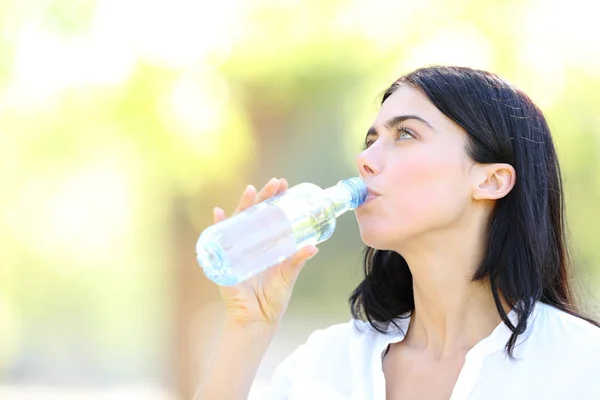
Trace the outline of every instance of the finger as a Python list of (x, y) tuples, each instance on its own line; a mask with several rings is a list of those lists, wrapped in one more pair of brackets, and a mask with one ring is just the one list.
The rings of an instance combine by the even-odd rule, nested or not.
[(257, 194), (255, 198), (255, 205), (271, 197), (276, 194), (279, 188), (279, 180), (275, 178), (271, 178), (265, 185)]
[(309, 245), (302, 248), (293, 256), (291, 257), (296, 258), (297, 258), (303, 261), (304, 261), (308, 260), (312, 258), (317, 254), (319, 250), (317, 246), (313, 245)]
[(225, 211), (218, 207), (215, 207), (213, 210), (213, 219), (215, 224), (224, 220), (226, 218)]
[(283, 263), (281, 267), (281, 273), (282, 277), (288, 284), (293, 285), (297, 278), (306, 261), (312, 258), (318, 253), (319, 249), (315, 246), (305, 246)]
[(236, 214), (248, 208), (254, 204), (254, 199), (256, 195), (256, 190), (253, 185), (248, 185), (244, 191), (240, 199), (238, 204), (233, 213)]
[(281, 178), (280, 180), (279, 178), (279, 189), (277, 192), (277, 194), (281, 193), (287, 190), (288, 188), (288, 183), (286, 179), (285, 178)]

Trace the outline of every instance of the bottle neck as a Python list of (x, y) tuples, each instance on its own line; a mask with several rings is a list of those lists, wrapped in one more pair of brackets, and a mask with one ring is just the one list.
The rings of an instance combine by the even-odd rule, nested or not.
[(346, 185), (340, 183), (324, 190), (324, 195), (332, 202), (336, 218), (347, 211), (352, 209), (352, 194), (350, 190)]

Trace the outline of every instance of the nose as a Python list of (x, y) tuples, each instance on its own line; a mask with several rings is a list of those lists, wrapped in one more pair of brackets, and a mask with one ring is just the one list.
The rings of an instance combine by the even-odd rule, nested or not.
[(356, 161), (359, 172), (362, 177), (376, 175), (380, 173), (380, 168), (378, 164), (373, 160), (373, 153), (372, 155), (373, 146), (363, 151), (357, 156)]

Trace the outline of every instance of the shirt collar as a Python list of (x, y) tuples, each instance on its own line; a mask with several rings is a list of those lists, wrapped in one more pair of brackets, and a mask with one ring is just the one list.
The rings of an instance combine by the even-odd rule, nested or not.
[[(502, 321), (501, 321), (492, 332), (489, 336), (478, 342), (467, 354), (466, 358), (477, 357), (483, 357), (504, 349), (512, 333), (509, 327)], [(388, 345), (403, 341), (409, 326), (411, 318), (410, 313), (407, 313), (393, 320), (397, 326), (389, 322), (384, 335), (382, 335), (382, 341), (378, 349), (381, 353), (382, 359), (388, 346)], [(528, 320), (527, 327), (524, 333), (519, 336), (515, 345), (515, 351), (513, 355), (518, 358), (521, 354), (520, 349), (520, 345), (527, 340), (531, 333), (533, 324), (540, 307), (536, 304)], [(514, 307), (507, 315), (514, 327), (518, 322), (518, 315)]]

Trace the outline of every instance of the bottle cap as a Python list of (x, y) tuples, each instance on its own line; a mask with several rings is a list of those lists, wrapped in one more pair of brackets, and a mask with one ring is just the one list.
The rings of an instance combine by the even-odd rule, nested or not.
[(350, 209), (354, 209), (361, 205), (366, 200), (368, 193), (368, 189), (366, 184), (358, 177), (353, 177), (339, 182), (349, 187), (351, 192), (352, 200), (350, 205)]

